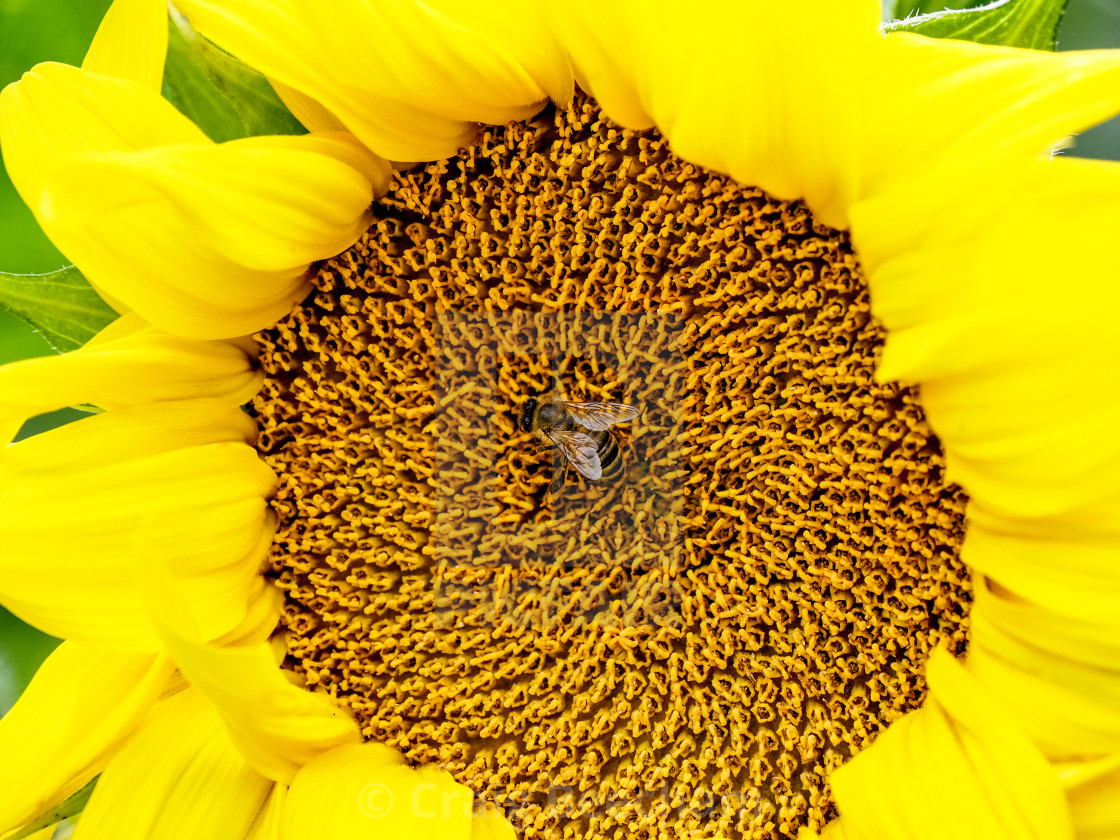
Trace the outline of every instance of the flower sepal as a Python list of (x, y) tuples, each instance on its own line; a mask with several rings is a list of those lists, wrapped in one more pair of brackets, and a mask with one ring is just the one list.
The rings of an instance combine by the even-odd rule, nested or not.
[(96, 292), (77, 268), (71, 265), (52, 272), (28, 275), (0, 272), (0, 306), (25, 321), (38, 331), (56, 352), (62, 353), (79, 348), (119, 316)]
[(1056, 45), (1057, 35), (1068, 0), (999, 0), (976, 8), (958, 9), (946, 9), (886, 23), (883, 28), (884, 33), (903, 31), (944, 39), (966, 40), (984, 44), (1054, 51)]
[(25, 838), (32, 838), (39, 832), (57, 825), (63, 821), (80, 815), (85, 808), (96, 786), (98, 776), (88, 782), (80, 789), (14, 833), (5, 837), (5, 840), (25, 840)]
[(169, 48), (163, 82), (163, 95), (181, 112), (202, 128), (211, 139), (220, 142), (249, 136), (305, 134), (306, 130), (288, 109), (264, 76), (198, 34), (181, 14), (171, 10)]

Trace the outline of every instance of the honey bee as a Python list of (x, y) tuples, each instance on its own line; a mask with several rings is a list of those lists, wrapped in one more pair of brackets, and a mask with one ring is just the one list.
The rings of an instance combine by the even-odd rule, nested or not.
[(618, 446), (610, 430), (611, 425), (631, 420), (639, 414), (637, 409), (629, 405), (613, 403), (579, 403), (566, 401), (554, 395), (530, 399), (520, 412), (519, 425), (522, 431), (536, 434), (540, 439), (554, 447), (554, 477), (549, 489), (554, 495), (563, 484), (566, 464), (570, 464), (584, 477), (593, 480), (617, 478), (622, 472), (622, 462)]

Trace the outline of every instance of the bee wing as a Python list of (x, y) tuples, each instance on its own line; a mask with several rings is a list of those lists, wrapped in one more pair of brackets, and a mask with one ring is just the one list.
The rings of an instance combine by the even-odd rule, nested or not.
[(611, 403), (574, 403), (565, 401), (563, 405), (567, 413), (581, 425), (590, 430), (601, 431), (606, 430), (613, 424), (628, 421), (639, 415), (638, 410), (630, 405)]
[(589, 479), (596, 480), (600, 479), (602, 475), (602, 470), (595, 443), (589, 436), (581, 432), (563, 431), (547, 431), (543, 433), (558, 447), (565, 458), (580, 474)]

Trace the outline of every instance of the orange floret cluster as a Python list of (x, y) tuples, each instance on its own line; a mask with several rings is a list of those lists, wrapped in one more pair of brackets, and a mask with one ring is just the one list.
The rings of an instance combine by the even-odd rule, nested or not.
[[(259, 339), (268, 384), (253, 406), (262, 427), (259, 449), (284, 479), (273, 505), (282, 520), (271, 563), (285, 593), (290, 667), (355, 713), (365, 736), (400, 748), (414, 763), (436, 762), (502, 808), (525, 838), (788, 837), (803, 825), (819, 827), (834, 814), (826, 775), (924, 697), (923, 664), (934, 645), (964, 650), (969, 595), (967, 574), (959, 559), (965, 497), (942, 478), (943, 459), (912, 391), (872, 379), (883, 333), (870, 316), (868, 293), (847, 237), (816, 222), (803, 205), (779, 201), (679, 160), (658, 135), (616, 130), (582, 97), (569, 109), (486, 133), (481, 145), (452, 159), (398, 175), (366, 238), (321, 269), (313, 299)], [(626, 471), (616, 482), (588, 482), (570, 471), (564, 488), (551, 496), (552, 453), (515, 425), (524, 400), (556, 389), (569, 400), (626, 402), (641, 409), (640, 417), (617, 429)]]

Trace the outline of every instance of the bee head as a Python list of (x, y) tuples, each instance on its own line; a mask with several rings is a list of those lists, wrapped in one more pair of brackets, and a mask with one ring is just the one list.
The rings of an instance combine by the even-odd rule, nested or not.
[(536, 398), (529, 399), (521, 410), (518, 422), (519, 428), (524, 432), (531, 432), (533, 419), (539, 401)]

